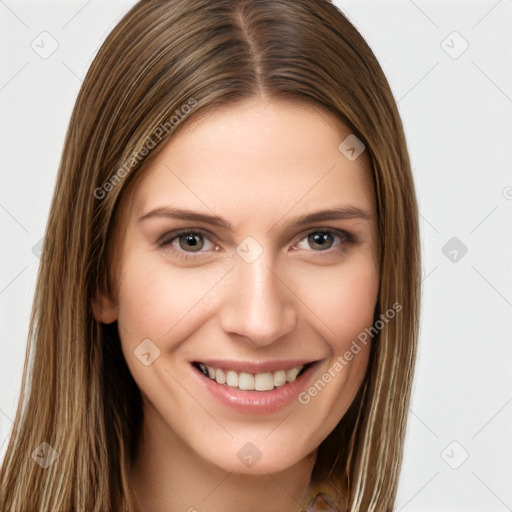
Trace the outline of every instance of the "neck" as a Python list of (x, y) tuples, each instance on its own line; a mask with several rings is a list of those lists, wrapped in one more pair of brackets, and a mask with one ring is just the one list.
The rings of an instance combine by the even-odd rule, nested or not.
[[(264, 510), (268, 512), (300, 512), (307, 497), (308, 485), (316, 458), (316, 452), (312, 453), (292, 466), (282, 471), (257, 475), (252, 475), (229, 472), (203, 458), (182, 441), (169, 427), (160, 415), (149, 406), (145, 411), (143, 426), (136, 457), (130, 476), (130, 488), (134, 491), (136, 508), (133, 512), (166, 512), (170, 510), (188, 512), (241, 512), (260, 512)], [(152, 421), (148, 421), (148, 413), (152, 415)]]

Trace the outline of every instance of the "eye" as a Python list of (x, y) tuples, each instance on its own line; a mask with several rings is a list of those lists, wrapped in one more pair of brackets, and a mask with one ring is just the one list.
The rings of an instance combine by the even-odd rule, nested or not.
[(332, 254), (334, 252), (340, 252), (345, 249), (345, 244), (354, 242), (353, 236), (344, 230), (323, 229), (310, 232), (306, 236), (300, 240), (301, 245), (296, 246), (300, 249), (311, 249), (315, 252)]
[[(158, 246), (170, 251), (177, 257), (185, 259), (195, 259), (199, 257), (210, 250), (218, 250), (218, 246), (210, 240), (210, 234), (200, 229), (182, 229), (182, 230), (171, 232), (164, 235), (157, 241)], [(353, 236), (349, 233), (342, 230), (328, 229), (317, 229), (306, 234), (292, 250), (309, 250), (318, 254), (327, 255), (339, 254), (346, 249), (346, 245), (355, 241)]]
[(170, 248), (175, 255), (186, 259), (195, 257), (191, 254), (206, 252), (201, 250), (203, 249), (207, 250), (216, 247), (208, 238), (208, 234), (200, 230), (194, 230), (187, 229), (168, 233), (159, 239), (157, 243), (160, 247), (166, 248)]

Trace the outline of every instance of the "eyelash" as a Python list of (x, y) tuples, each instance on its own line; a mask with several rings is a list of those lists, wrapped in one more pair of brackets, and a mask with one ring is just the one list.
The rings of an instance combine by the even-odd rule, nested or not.
[[(176, 249), (172, 246), (172, 242), (176, 239), (185, 234), (200, 235), (209, 240), (210, 233), (201, 229), (183, 229), (167, 233), (158, 239), (157, 244), (160, 248), (170, 247), (174, 253), (180, 258), (187, 260), (197, 259), (203, 252), (196, 252), (197, 256), (193, 255), (194, 253), (189, 253)], [(312, 250), (312, 252), (318, 253), (324, 256), (331, 256), (336, 253), (341, 254), (345, 249), (345, 244), (351, 244), (355, 242), (354, 236), (346, 231), (330, 228), (324, 229), (315, 229), (308, 232), (302, 238), (298, 239), (296, 243), (300, 242), (305, 239), (310, 235), (316, 233), (329, 234), (340, 239), (340, 243), (333, 250), (332, 248), (322, 251), (316, 251)]]

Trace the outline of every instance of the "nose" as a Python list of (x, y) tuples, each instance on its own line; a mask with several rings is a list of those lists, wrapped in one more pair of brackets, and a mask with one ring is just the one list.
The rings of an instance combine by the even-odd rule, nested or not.
[(297, 314), (293, 291), (289, 289), (284, 278), (270, 259), (261, 255), (256, 261), (249, 263), (239, 259), (230, 275), (229, 285), (225, 289), (226, 296), (221, 311), (221, 325), (225, 333), (236, 334), (246, 339), (249, 344), (256, 346), (266, 346), (290, 332), (295, 328), (297, 321)]

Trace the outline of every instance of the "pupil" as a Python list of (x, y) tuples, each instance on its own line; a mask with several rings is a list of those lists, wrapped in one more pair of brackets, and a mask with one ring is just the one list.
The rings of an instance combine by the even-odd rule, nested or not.
[(312, 240), (314, 244), (317, 244), (321, 248), (325, 248), (325, 242), (327, 241), (327, 237), (331, 237), (331, 234), (327, 233), (316, 233), (312, 235), (310, 235), (310, 241)]
[(198, 241), (198, 237), (200, 237), (200, 235), (189, 234), (185, 235), (182, 236), (185, 240), (185, 245), (180, 243), (181, 247), (186, 250), (188, 248), (193, 248), (197, 250), (202, 248), (202, 244)]

